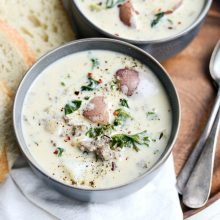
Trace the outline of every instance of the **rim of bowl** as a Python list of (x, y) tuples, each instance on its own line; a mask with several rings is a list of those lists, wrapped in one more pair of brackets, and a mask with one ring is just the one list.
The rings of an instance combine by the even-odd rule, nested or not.
[[(101, 38), (87, 38), (73, 41), (65, 44), (50, 51), (38, 59), (27, 71), (25, 75), (20, 83), (15, 96), (13, 107), (13, 124), (15, 135), (19, 145), (21, 151), (29, 163), (43, 175), (48, 178), (53, 180), (55, 182), (69, 188), (78, 190), (83, 191), (108, 191), (124, 187), (133, 183), (143, 178), (154, 171), (158, 169), (167, 159), (171, 153), (177, 137), (179, 131), (181, 114), (180, 101), (178, 94), (173, 82), (165, 69), (154, 57), (143, 50), (133, 45), (126, 42), (115, 39)], [(153, 62), (160, 67), (166, 77), (170, 82), (173, 88), (172, 89), (175, 94), (176, 99), (177, 103), (178, 114), (177, 125), (176, 130), (174, 134), (173, 139), (170, 144), (165, 147), (169, 149), (167, 149), (165, 154), (161, 156), (155, 164), (148, 170), (141, 175), (137, 177), (126, 183), (106, 188), (100, 188), (94, 189), (86, 188), (82, 188), (70, 185), (56, 179), (41, 168), (39, 164), (31, 159), (25, 152), (24, 148), (26, 147), (28, 152), (28, 147), (26, 146), (24, 147), (22, 142), (20, 138), (20, 134), (24, 135), (22, 129), (19, 134), (16, 118), (19, 117), (20, 122), (22, 115), (18, 116), (17, 106), (19, 102), (20, 96), (20, 92), (23, 88), (22, 87), (25, 82), (27, 77), (37, 65), (49, 56), (70, 45), (87, 43), (90, 42), (109, 42), (117, 44), (124, 47), (129, 47), (133, 50), (135, 50), (143, 55), (148, 57)], [(28, 91), (33, 83), (37, 77), (29, 84)], [(22, 110), (23, 108), (24, 102), (22, 105)], [(59, 60), (58, 58), (55, 62)], [(24, 143), (26, 145), (25, 140)], [(52, 63), (48, 64), (51, 65)]]
[(71, 0), (72, 3), (81, 17), (83, 17), (86, 21), (91, 26), (97, 31), (106, 36), (112, 38), (128, 42), (129, 43), (139, 45), (148, 44), (152, 44), (163, 43), (165, 42), (174, 40), (178, 38), (187, 34), (199, 24), (206, 16), (211, 6), (213, 0), (205, 0), (203, 8), (201, 12), (194, 22), (186, 28), (180, 32), (178, 32), (178, 33), (165, 38), (154, 40), (137, 40), (129, 39), (117, 36), (106, 31), (102, 29), (88, 19), (86, 15), (81, 11), (77, 5), (74, 0)]

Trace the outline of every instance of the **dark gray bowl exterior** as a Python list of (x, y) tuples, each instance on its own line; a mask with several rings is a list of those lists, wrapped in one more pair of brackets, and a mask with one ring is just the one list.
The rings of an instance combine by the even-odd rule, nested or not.
[(66, 8), (68, 8), (70, 15), (74, 21), (75, 29), (77, 32), (79, 38), (90, 37), (108, 37), (125, 41), (133, 44), (143, 49), (150, 54), (160, 61), (164, 60), (176, 54), (184, 49), (193, 39), (197, 34), (201, 26), (204, 21), (205, 16), (206, 16), (211, 5), (212, 0), (206, 0), (204, 7), (204, 9), (201, 14), (198, 18), (196, 22), (187, 30), (179, 34), (176, 37), (165, 40), (150, 41), (145, 43), (130, 41), (132, 40), (127, 40), (107, 33), (95, 26), (90, 22), (87, 19), (79, 10), (74, 1), (75, 0), (64, 0)]
[[(104, 39), (99, 38), (95, 39), (88, 39), (80, 40), (69, 43), (50, 52), (38, 60), (29, 70), (19, 86), (15, 99), (13, 113), (14, 127), (16, 136), (21, 150), (27, 159), (33, 171), (49, 185), (65, 195), (78, 200), (90, 202), (104, 202), (120, 198), (138, 190), (154, 178), (153, 177), (159, 172), (161, 166), (166, 160), (170, 154), (179, 128), (180, 118), (180, 106), (178, 96), (171, 80), (161, 65), (152, 57), (142, 50), (127, 43), (116, 40)], [(133, 57), (145, 64), (152, 70), (162, 83), (168, 95), (171, 105), (173, 117), (172, 124), (172, 131), (165, 151), (158, 162), (147, 172), (141, 176), (129, 183), (121, 186), (101, 190), (97, 189), (97, 190), (82, 189), (67, 185), (54, 179), (42, 171), (42, 170), (30, 154), (25, 142), (22, 130), (22, 110), (25, 97), (32, 83), (42, 72), (46, 67), (63, 57), (81, 51), (90, 50), (97, 49), (109, 50), (123, 53)]]

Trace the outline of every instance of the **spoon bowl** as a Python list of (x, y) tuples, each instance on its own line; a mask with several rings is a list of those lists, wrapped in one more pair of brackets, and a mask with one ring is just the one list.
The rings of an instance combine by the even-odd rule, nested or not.
[(219, 87), (220, 85), (220, 40), (219, 40), (212, 54), (209, 66), (210, 73), (212, 77), (218, 85)]

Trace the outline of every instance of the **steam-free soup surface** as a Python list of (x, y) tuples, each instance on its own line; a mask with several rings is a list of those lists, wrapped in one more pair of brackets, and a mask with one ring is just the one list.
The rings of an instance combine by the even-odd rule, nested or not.
[(129, 0), (119, 0), (121, 1), (113, 0), (75, 0), (76, 3), (79, 9), (84, 15), (90, 21), (98, 27), (107, 32), (120, 37), (133, 40), (140, 40), (144, 41), (161, 39), (170, 37), (182, 31), (188, 27), (194, 22), (201, 12), (204, 6), (204, 0)]
[(149, 68), (133, 58), (116, 52), (97, 50), (81, 52), (65, 57), (46, 68), (35, 81), (27, 93), (23, 109), (23, 130), (28, 149), (38, 165), (48, 174), (61, 182), (83, 188), (103, 188), (116, 186), (127, 183), (146, 172), (158, 159), (164, 151), (170, 135), (172, 119), (170, 105), (165, 90), (155, 75)]

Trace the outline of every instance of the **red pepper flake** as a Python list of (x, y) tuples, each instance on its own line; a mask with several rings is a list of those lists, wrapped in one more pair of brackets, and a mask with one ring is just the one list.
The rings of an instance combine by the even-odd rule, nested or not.
[(66, 139), (64, 140), (65, 142), (70, 141), (70, 136), (66, 136)]
[(88, 77), (92, 78), (93, 75), (90, 71), (88, 74)]
[(58, 149), (57, 151), (56, 149), (53, 153), (56, 155), (59, 153)]
[(100, 84), (103, 82), (102, 79), (99, 79), (98, 82)]

